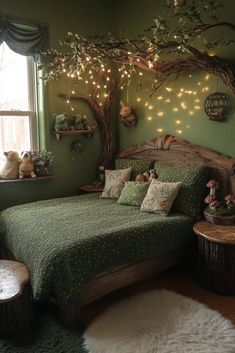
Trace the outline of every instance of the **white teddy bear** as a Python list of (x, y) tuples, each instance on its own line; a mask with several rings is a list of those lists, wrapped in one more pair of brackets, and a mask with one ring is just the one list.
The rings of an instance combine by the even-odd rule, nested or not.
[(5, 179), (18, 179), (19, 175), (19, 162), (20, 164), (19, 156), (18, 152), (12, 151), (8, 151), (10, 152), (4, 152), (4, 154), (6, 157), (5, 163), (0, 171), (0, 178)]

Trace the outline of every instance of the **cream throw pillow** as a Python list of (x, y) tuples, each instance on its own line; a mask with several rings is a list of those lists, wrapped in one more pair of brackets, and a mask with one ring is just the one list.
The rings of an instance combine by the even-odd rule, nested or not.
[(178, 193), (182, 183), (180, 182), (170, 183), (172, 182), (161, 182), (155, 179), (153, 179), (150, 185), (147, 193), (141, 205), (141, 211), (152, 212), (163, 216), (167, 216), (170, 211), (176, 197)]
[(103, 198), (119, 198), (119, 197), (124, 186), (125, 182), (130, 180), (130, 176), (132, 171), (132, 168), (126, 168), (128, 169), (110, 170), (105, 170), (105, 186), (101, 196)]

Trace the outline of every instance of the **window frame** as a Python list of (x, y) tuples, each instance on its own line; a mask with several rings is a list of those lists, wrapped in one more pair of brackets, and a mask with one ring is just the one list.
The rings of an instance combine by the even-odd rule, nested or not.
[(30, 143), (30, 150), (39, 150), (39, 134), (38, 107), (37, 76), (37, 66), (32, 57), (33, 56), (25, 56), (27, 62), (28, 84), (28, 101), (30, 110), (24, 111), (26, 110), (0, 110), (0, 116), (15, 116), (13, 117), (21, 116), (29, 116)]

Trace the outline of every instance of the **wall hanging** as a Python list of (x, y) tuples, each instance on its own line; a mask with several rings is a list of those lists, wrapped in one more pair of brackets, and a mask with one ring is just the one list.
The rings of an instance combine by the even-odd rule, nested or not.
[(229, 110), (229, 101), (226, 95), (222, 93), (218, 92), (214, 92), (207, 97), (205, 101), (204, 108), (206, 113), (209, 117), (210, 120), (217, 121), (223, 121), (226, 117), (227, 114)]

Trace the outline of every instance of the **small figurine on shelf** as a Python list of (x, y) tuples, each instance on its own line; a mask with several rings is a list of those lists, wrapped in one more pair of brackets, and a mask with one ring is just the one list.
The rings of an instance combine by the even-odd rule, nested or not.
[(4, 152), (5, 158), (5, 162), (0, 171), (0, 178), (3, 179), (18, 179), (19, 175), (19, 162), (20, 164), (19, 156), (18, 152), (14, 151), (10, 151), (8, 152)]
[(55, 130), (56, 132), (61, 131), (68, 131), (69, 129), (68, 121), (67, 116), (66, 114), (54, 114), (55, 122)]

